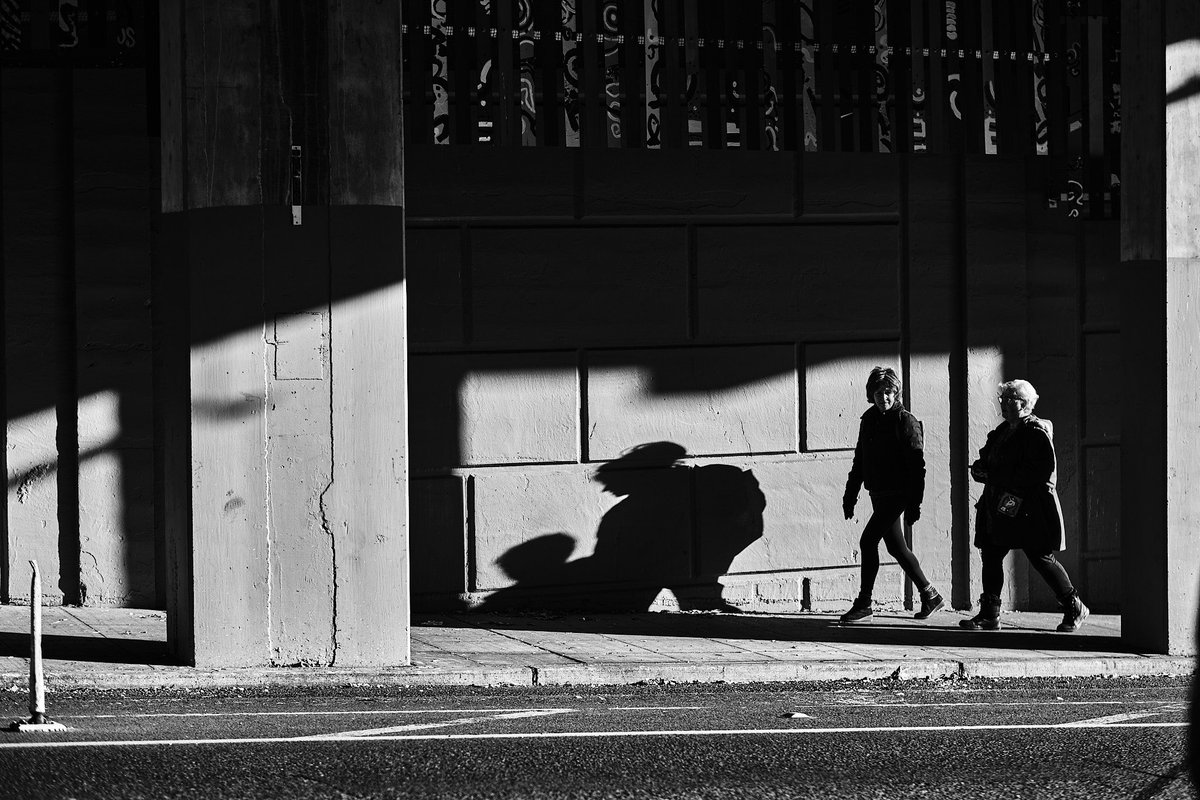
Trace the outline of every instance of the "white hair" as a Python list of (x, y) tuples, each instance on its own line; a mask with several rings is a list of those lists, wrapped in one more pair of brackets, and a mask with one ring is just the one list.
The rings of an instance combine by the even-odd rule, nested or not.
[(1032, 409), (1038, 400), (1039, 396), (1033, 385), (1028, 381), (1021, 379), (1006, 381), (999, 384), (998, 388), (1001, 395), (1008, 391), (1010, 391), (1022, 400), (1029, 409)]

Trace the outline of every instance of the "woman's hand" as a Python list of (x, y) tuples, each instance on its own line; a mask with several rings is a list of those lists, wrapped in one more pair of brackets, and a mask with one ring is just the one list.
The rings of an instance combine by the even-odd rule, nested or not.
[(977, 482), (986, 483), (988, 478), (988, 473), (978, 461), (970, 466), (971, 477)]

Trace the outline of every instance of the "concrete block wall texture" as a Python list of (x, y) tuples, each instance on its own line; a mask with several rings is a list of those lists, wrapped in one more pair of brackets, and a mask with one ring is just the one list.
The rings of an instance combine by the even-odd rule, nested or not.
[[(1104, 514), (1083, 515), (1082, 377), (1083, 309), (1107, 302), (1103, 271), (1093, 279), (1082, 243), (1110, 234), (1113, 223), (1080, 224), (1048, 210), (1040, 165), (1001, 159), (912, 158), (902, 174), (894, 159), (880, 156), (592, 151), (530, 155), (530, 173), (551, 166), (573, 179), (559, 184), (540, 174), (524, 182), (513, 160), (492, 164), (466, 149), (467, 170), (445, 150), (412, 148), (409, 259), (414, 298), (427, 286), (434, 309), (415, 313), (412, 418), (429, 421), (414, 431), (414, 569), (417, 606), (526, 604), (563, 605), (599, 594), (655, 607), (688, 607), (688, 590), (677, 579), (746, 609), (836, 608), (856, 594), (865, 497), (856, 521), (841, 520), (840, 497), (865, 399), (862, 384), (871, 365), (887, 362), (903, 371), (909, 405), (925, 421), (928, 479), (923, 518), (914, 528), (913, 545), (928, 575), (965, 608), (979, 595), (978, 554), (969, 544), (978, 489), (965, 475), (987, 432), (999, 422), (995, 384), (1019, 376), (1045, 387), (1041, 409), (1059, 425), (1060, 477), (1072, 548), (1106, 538)], [(721, 551), (719, 491), (704, 488), (708, 470), (747, 472), (762, 494), (761, 533), (732, 555)], [(687, 479), (632, 481), (659, 499), (612, 496), (595, 479), (596, 470), (656, 441), (676, 444)], [(1026, 608), (1052, 605), (1019, 556), (1009, 563), (1006, 604)], [(1093, 583), (1105, 598), (1120, 572), (1082, 566), (1076, 551), (1063, 556), (1081, 586)], [(883, 568), (875, 595), (899, 607), (914, 598), (895, 565)], [(614, 568), (603, 543), (627, 529), (626, 562)], [(646, 574), (644, 553), (652, 553), (658, 567)], [(762, 179), (736, 178), (741, 167)]]
[(573, 346), (582, 341), (599, 344), (644, 344), (686, 338), (687, 261), (686, 230), (676, 228), (619, 226), (614, 229), (569, 227), (540, 230), (535, 236), (524, 230), (493, 229), (471, 230), (469, 242), (471, 254), (471, 341), (494, 346)]
[(625, 450), (640, 443), (664, 440), (679, 442), (693, 455), (787, 452), (796, 450), (798, 416), (795, 373), (795, 348), (790, 345), (678, 348), (630, 351), (590, 351), (585, 362), (586, 397), (582, 410), (588, 421), (586, 446), (590, 460), (617, 459)]
[(422, 407), (421, 424), (414, 427), (412, 441), (414, 456), (428, 466), (482, 465), (504, 463), (537, 463), (577, 461), (579, 448), (578, 381), (575, 352), (424, 356), (414, 357), (410, 366), (410, 380), (439, 401)]
[(804, 392), (803, 441), (801, 450), (847, 450), (855, 447), (860, 418), (866, 407), (865, 378), (876, 365), (890, 366), (902, 375), (899, 359), (899, 343), (894, 342), (858, 342), (829, 344), (817, 343), (806, 345), (803, 349), (805, 368), (802, 373)]
[[(884, 224), (831, 225), (819, 226), (782, 225), (698, 227), (696, 237), (698, 300), (698, 337), (708, 341), (779, 339), (814, 337), (822, 340), (897, 337), (899, 322), (899, 240), (898, 219)], [(854, 282), (848, 284), (846, 270), (848, 259), (854, 264)]]
[[(491, 608), (507, 605), (569, 604), (594, 608), (638, 602), (642, 608), (716, 608), (723, 602), (758, 609), (799, 610), (802, 598), (799, 587), (805, 566), (820, 562), (823, 570), (808, 576), (815, 610), (845, 601), (844, 586), (857, 587), (857, 541), (863, 518), (832, 523), (824, 508), (833, 496), (839, 498), (845, 475), (845, 458), (821, 454), (805, 459), (693, 458), (671, 468), (602, 470), (586, 465), (479, 471), (471, 476), (474, 514), (465, 603)], [(880, 600), (900, 604), (904, 598), (901, 580), (881, 579)], [(445, 593), (453, 586), (449, 580), (441, 586), (423, 585), (430, 594)]]

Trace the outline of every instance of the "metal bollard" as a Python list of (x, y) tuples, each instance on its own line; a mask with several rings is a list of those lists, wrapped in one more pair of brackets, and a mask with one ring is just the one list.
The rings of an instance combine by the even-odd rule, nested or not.
[(32, 570), (30, 598), (31, 616), (31, 650), (29, 680), (29, 705), (30, 717), (27, 721), (15, 720), (10, 726), (10, 731), (23, 732), (46, 732), (67, 730), (62, 724), (50, 721), (46, 715), (44, 677), (41, 640), (42, 630), (40, 575), (36, 561), (30, 560)]

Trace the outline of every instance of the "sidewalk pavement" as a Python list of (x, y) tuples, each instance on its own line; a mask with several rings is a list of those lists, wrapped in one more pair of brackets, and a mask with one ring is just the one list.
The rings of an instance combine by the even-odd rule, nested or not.
[[(957, 626), (966, 612), (943, 611), (924, 621), (913, 620), (909, 611), (877, 612), (872, 623), (840, 627), (834, 614), (631, 613), (627, 614), (423, 614), (412, 619), (412, 665), (376, 668), (303, 667), (197, 668), (172, 664), (166, 649), (166, 615), (163, 611), (101, 608), (49, 607), (43, 610), (44, 667), (49, 691), (72, 689), (193, 689), (223, 687), (453, 686), (609, 685), (664, 682), (766, 682), (896, 678), (1071, 677), (1190, 675), (1195, 665), (1193, 657), (1141, 654), (1121, 647), (1119, 616), (1092, 615), (1074, 635), (1054, 632), (1060, 614), (1012, 612), (1002, 615), (1003, 631), (966, 632)], [(0, 605), (0, 691), (27, 691), (30, 608)]]

